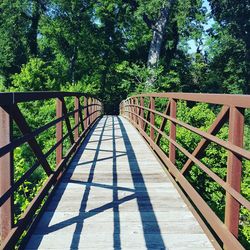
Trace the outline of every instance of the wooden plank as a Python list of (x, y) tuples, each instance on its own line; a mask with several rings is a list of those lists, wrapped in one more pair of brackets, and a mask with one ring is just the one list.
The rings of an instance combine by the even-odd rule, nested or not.
[(102, 119), (96, 129), (82, 146), (69, 167), (60, 184), (55, 192), (29, 242), (26, 249), (45, 249), (49, 248), (58, 249), (67, 249), (71, 248), (80, 249), (121, 249), (179, 249), (213, 249), (212, 245), (196, 220), (157, 160), (136, 130), (125, 119), (108, 116)]

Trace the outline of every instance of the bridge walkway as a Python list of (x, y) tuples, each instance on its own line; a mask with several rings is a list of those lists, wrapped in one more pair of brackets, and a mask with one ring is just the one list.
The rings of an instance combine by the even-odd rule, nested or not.
[(177, 249), (198, 250), (214, 249), (209, 239), (186, 204), (157, 159), (136, 129), (124, 117), (110, 116), (104, 116), (94, 127), (78, 150), (69, 167), (34, 231), (25, 249)]

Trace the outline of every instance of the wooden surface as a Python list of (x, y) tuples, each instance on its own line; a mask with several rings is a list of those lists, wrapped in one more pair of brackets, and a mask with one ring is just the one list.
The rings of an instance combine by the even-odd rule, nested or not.
[(167, 176), (162, 167), (138, 132), (128, 121), (121, 117), (111, 116), (104, 116), (95, 127), (78, 151), (62, 181), (37, 226), (25, 249), (179, 249), (202, 250), (209, 249), (214, 249), (211, 243)]

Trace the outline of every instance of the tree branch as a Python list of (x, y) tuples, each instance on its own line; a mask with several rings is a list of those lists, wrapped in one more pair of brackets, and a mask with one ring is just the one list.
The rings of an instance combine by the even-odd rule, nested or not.
[(153, 26), (153, 20), (151, 20), (144, 12), (143, 17), (143, 19), (146, 24), (147, 24), (148, 28), (150, 28), (150, 30)]

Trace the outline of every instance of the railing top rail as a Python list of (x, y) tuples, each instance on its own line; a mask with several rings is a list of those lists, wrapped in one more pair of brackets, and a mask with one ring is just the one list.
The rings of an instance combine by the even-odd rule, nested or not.
[[(168, 98), (181, 100), (199, 102), (222, 105), (233, 106), (243, 108), (250, 108), (250, 95), (246, 95), (226, 94), (214, 94), (194, 93), (178, 93), (172, 92), (170, 93), (148, 93), (132, 96), (133, 98), (144, 97), (151, 97)], [(130, 96), (127, 100), (131, 98)]]
[(74, 96), (80, 97), (82, 96), (95, 98), (95, 99), (99, 100), (99, 99), (92, 95), (80, 92), (69, 92), (49, 91), (36, 91), (34, 92), (0, 92), (0, 106), (7, 105), (11, 105), (16, 103), (33, 101), (50, 99), (53, 98), (67, 97)]

